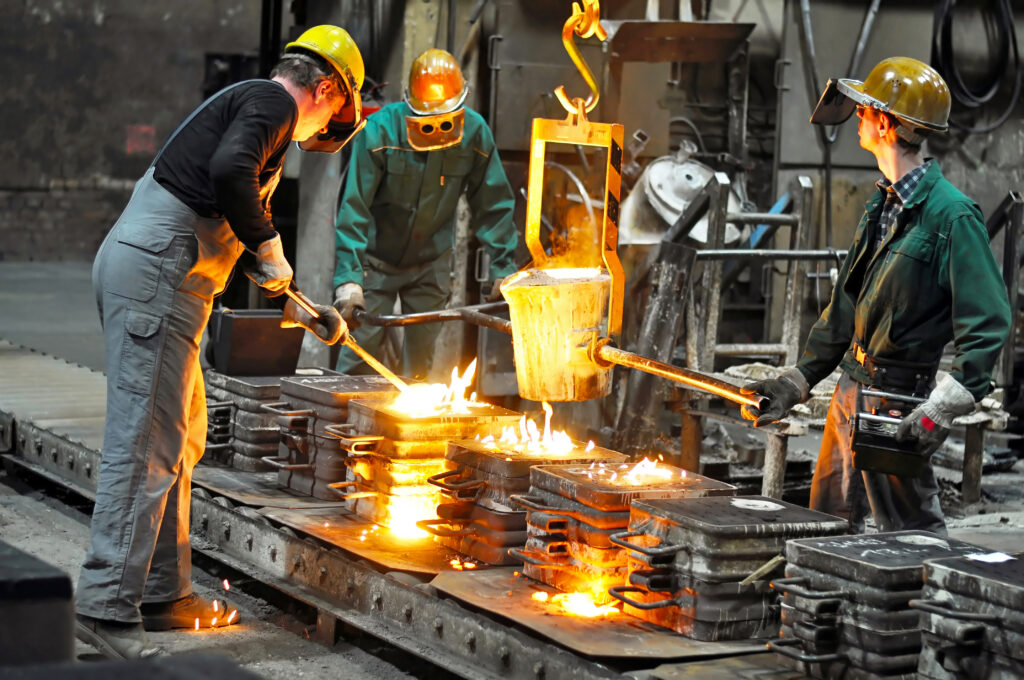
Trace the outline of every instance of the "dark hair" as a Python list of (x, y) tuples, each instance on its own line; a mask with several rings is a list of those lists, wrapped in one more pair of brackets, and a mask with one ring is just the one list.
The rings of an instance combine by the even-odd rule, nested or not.
[(318, 55), (304, 50), (297, 50), (284, 54), (270, 73), (271, 78), (278, 76), (286, 77), (297, 85), (309, 91), (313, 91), (320, 81), (326, 79), (334, 83), (336, 92), (335, 96), (343, 96), (346, 91), (336, 71), (328, 62)]

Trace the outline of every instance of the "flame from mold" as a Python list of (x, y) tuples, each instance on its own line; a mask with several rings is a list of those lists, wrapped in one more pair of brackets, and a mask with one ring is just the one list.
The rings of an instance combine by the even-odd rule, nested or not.
[(391, 409), (413, 418), (422, 418), (440, 415), (469, 415), (474, 407), (489, 407), (486, 403), (477, 401), (475, 392), (467, 398), (466, 393), (473, 381), (477, 363), (475, 358), (460, 376), (457, 366), (452, 369), (450, 385), (438, 383), (415, 383), (409, 385), (387, 406)]
[[(475, 438), (490, 451), (513, 451), (520, 454), (531, 455), (550, 455), (567, 456), (577, 449), (577, 445), (564, 430), (552, 430), (551, 423), (553, 408), (544, 400), (542, 405), (545, 415), (543, 428), (538, 427), (537, 422), (522, 415), (518, 426), (505, 426), (499, 436), (489, 435), (481, 438), (479, 435)], [(595, 446), (590, 440), (585, 451), (591, 452)]]

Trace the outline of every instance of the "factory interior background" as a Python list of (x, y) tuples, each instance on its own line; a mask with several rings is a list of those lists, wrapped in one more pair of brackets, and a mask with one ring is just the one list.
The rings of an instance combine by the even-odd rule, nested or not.
[[(598, 11), (608, 37), (568, 37), (593, 75), (599, 102), (582, 117), (591, 125), (618, 124), (618, 140), (586, 146), (578, 138), (550, 139), (541, 183), (531, 183), (536, 120), (575, 120), (553, 92), (562, 85), (571, 99), (595, 94), (562, 40), (575, 4), (568, 0), (10, 0), (0, 10), (0, 317), (0, 678), (172, 677), (353, 678), (1024, 678), (1024, 569), (1008, 568), (1024, 551), (1024, 320), (1019, 294), (1024, 218), (1024, 112), (1019, 42), (1024, 39), (1024, 5), (1010, 0), (601, 0)], [(199, 349), (210, 425), (190, 495), (192, 580), (200, 597), (225, 599), (242, 619), (238, 625), (148, 634), (170, 656), (117, 662), (75, 635), (74, 590), (88, 546), (102, 452), (107, 360), (91, 275), (97, 252), (171, 132), (202, 102), (233, 83), (267, 77), (288, 43), (322, 23), (347, 29), (366, 65), (361, 100), (370, 127), (379, 108), (404, 100), (414, 59), (430, 47), (453, 54), (469, 88), (464, 104), (485, 120), (514, 198), (515, 270), (541, 266), (526, 230), (532, 218), (544, 256), (612, 272), (594, 322), (559, 293), (544, 302), (491, 294), (496, 278), (464, 197), (452, 222), (449, 309), (432, 344), (428, 382), (456, 390), (467, 411), (429, 411), (422, 421), (382, 406), (395, 390), (384, 378), (336, 371), (340, 348), (277, 326), (281, 308), (237, 269), (214, 306)], [(841, 126), (814, 126), (808, 121), (829, 78), (864, 79), (875, 64), (894, 55), (920, 59), (954, 85), (948, 134), (928, 136), (924, 149), (949, 182), (978, 205), (1010, 310), (1009, 332), (991, 372), (991, 388), (929, 458), (949, 536), (920, 532), (886, 544), (870, 514), (864, 532), (812, 509), (812, 479), (839, 370), (816, 385), (779, 424), (755, 428), (740, 416), (741, 387), (792, 367), (829, 300), (881, 172), (874, 156), (858, 144), (857, 115)], [(273, 223), (302, 294), (329, 307), (335, 294), (336, 223), (353, 150), (308, 154), (291, 145), (272, 201)], [(571, 363), (531, 365), (516, 310), (594, 338)], [(404, 347), (420, 325), (386, 321), (376, 358), (401, 376)], [(572, 375), (572, 396), (546, 399), (544, 374)], [(766, 521), (755, 503), (777, 504), (781, 518)], [(937, 368), (956, 371), (951, 344)], [(601, 257), (610, 237), (620, 270)], [(561, 594), (590, 593), (577, 610)], [(633, 473), (648, 476), (631, 491), (621, 481)]]

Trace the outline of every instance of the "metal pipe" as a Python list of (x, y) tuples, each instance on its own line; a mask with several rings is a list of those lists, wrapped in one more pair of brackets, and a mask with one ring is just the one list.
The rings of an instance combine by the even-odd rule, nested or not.
[(843, 260), (849, 251), (832, 249), (812, 250), (780, 250), (722, 249), (718, 250), (697, 250), (697, 260), (724, 260), (733, 259), (809, 261), (826, 260)]
[(731, 212), (726, 214), (726, 222), (737, 224), (762, 224), (786, 226), (795, 226), (798, 222), (798, 216), (793, 214), (762, 212), (753, 212), (733, 213)]
[(743, 394), (738, 387), (709, 375), (699, 372), (667, 364), (604, 344), (600, 344), (592, 350), (595, 357), (609, 364), (615, 364), (643, 371), (717, 395), (739, 404), (752, 406), (761, 410), (767, 407), (767, 398), (760, 395)]
[[(402, 315), (372, 315), (362, 310), (356, 309), (355, 318), (359, 323), (377, 327), (397, 327), (448, 321), (469, 320), (466, 315), (485, 317), (490, 320), (505, 321), (500, 318), (482, 314), (483, 312), (496, 311), (506, 308), (507, 303), (503, 301), (497, 301), (463, 307)], [(476, 325), (488, 325), (483, 322)]]
[(408, 386), (405, 382), (367, 351), (361, 347), (348, 335), (343, 343), (343, 345), (358, 355), (364, 361), (401, 391), (406, 390)]

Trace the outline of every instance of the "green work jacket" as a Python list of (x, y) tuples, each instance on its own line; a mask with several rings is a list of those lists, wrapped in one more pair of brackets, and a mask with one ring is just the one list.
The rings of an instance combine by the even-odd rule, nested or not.
[(938, 364), (946, 344), (952, 339), (955, 350), (950, 374), (979, 400), (989, 392), (991, 375), (1009, 330), (1010, 314), (1006, 289), (991, 249), (980, 208), (943, 177), (937, 162), (932, 163), (898, 216), (896, 227), (875, 253), (873, 246), (886, 191), (880, 190), (868, 200), (829, 304), (811, 330), (803, 355), (797, 365), (812, 386), (828, 375), (839, 365), (859, 383), (871, 383), (865, 368), (855, 360), (852, 341), (859, 343), (870, 357), (881, 360)]
[(363, 283), (363, 265), (368, 256), (400, 269), (419, 266), (438, 259), (453, 247), (457, 200), (465, 191), (471, 211), (471, 230), (491, 257), (491, 279), (514, 273), (517, 233), (513, 222), (514, 196), (498, 155), (490, 128), (479, 114), (466, 107), (462, 141), (454, 147), (430, 151), (416, 151), (408, 145), (405, 117), (411, 113), (403, 101), (386, 106), (368, 118), (366, 129), (351, 142), (351, 158), (336, 224), (336, 263), (334, 286), (349, 282)]

